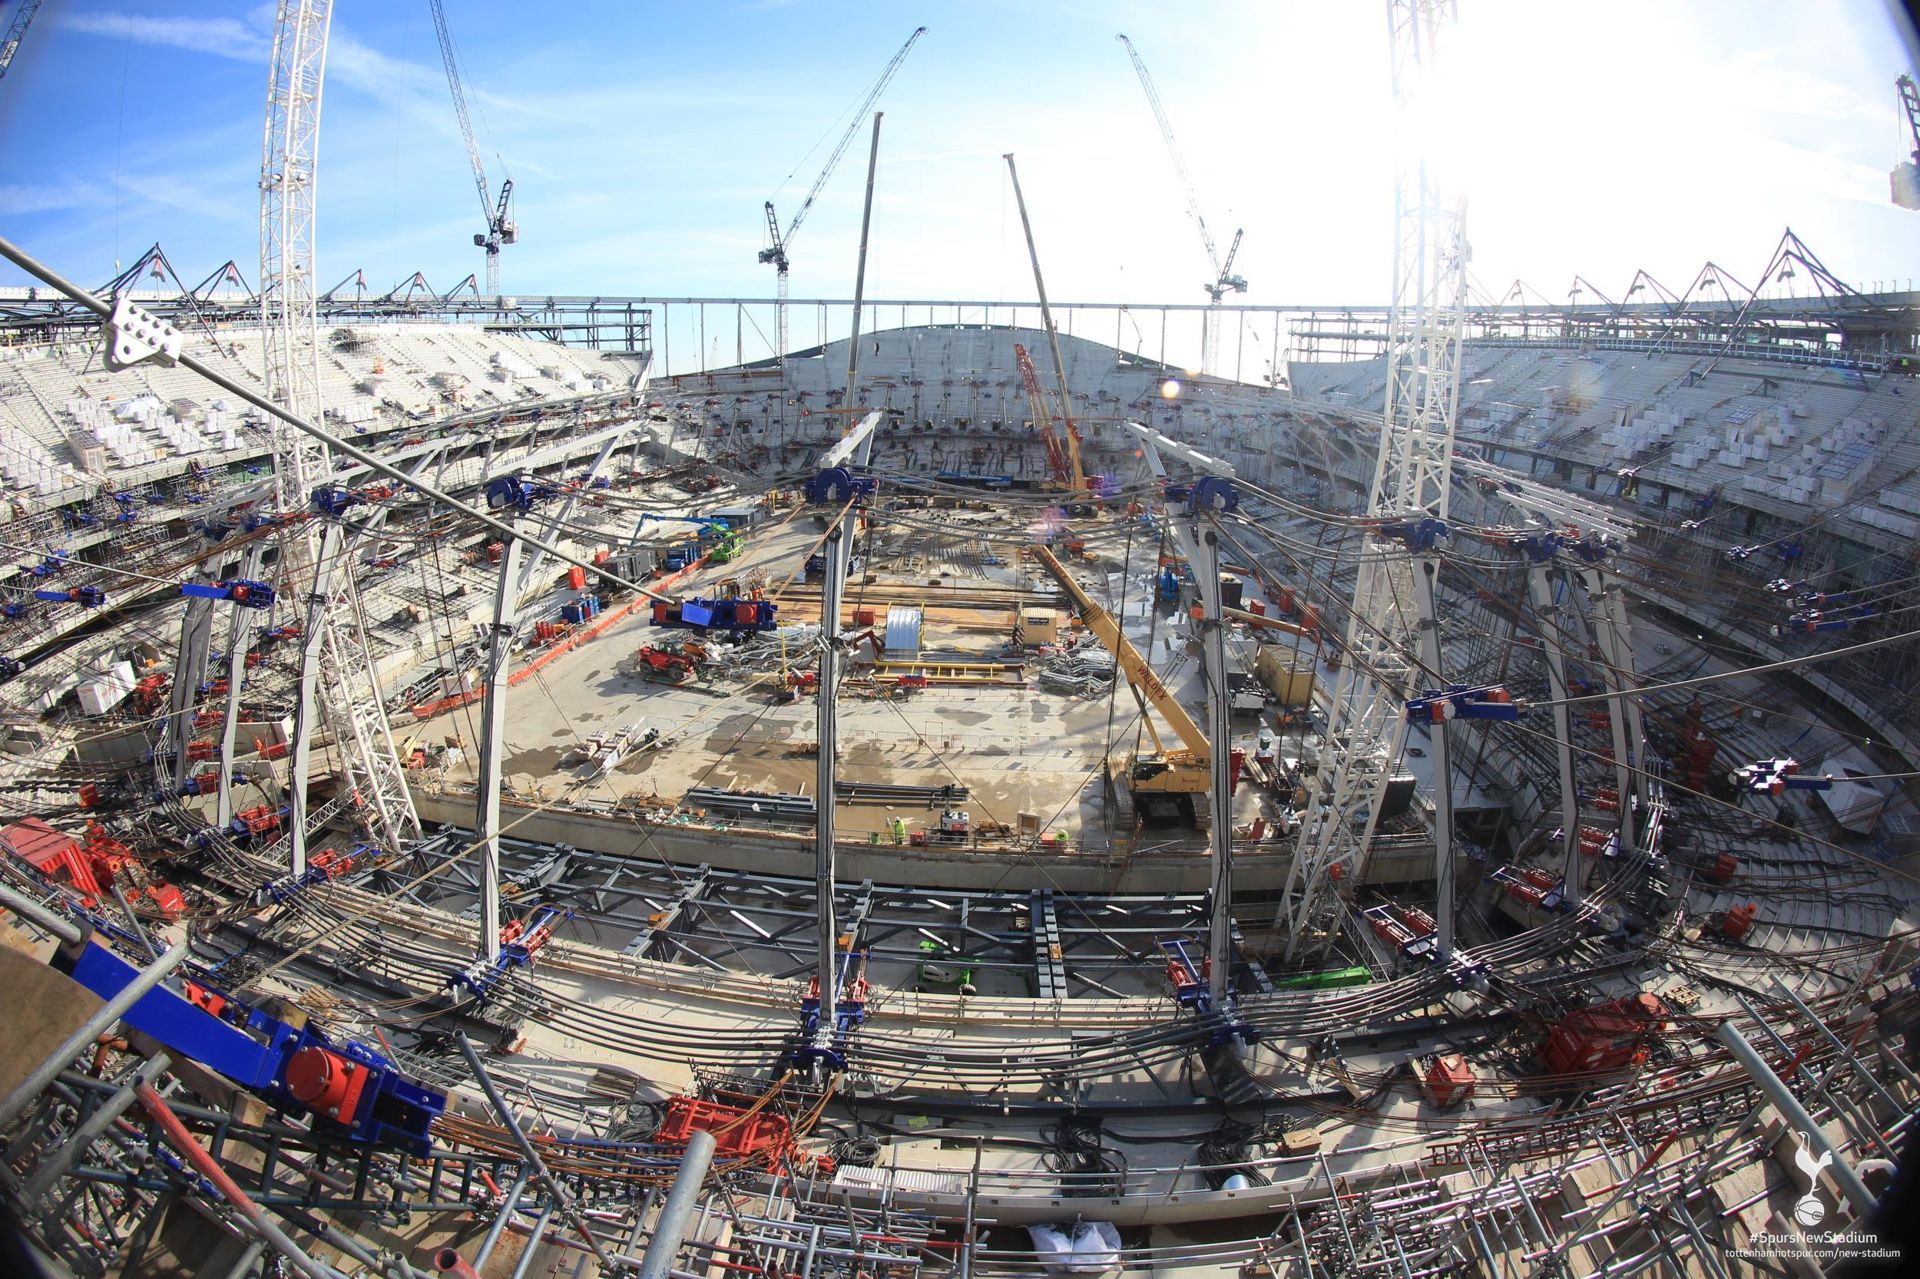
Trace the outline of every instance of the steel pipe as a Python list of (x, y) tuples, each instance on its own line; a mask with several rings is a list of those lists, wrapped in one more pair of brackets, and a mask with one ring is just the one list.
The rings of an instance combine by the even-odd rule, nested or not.
[(207, 1149), (198, 1142), (162, 1098), (146, 1083), (136, 1089), (142, 1107), (160, 1128), (168, 1140), (197, 1171), (244, 1217), (254, 1230), (309, 1279), (343, 1279), (340, 1272), (311, 1258), (245, 1193)]
[(1843, 1195), (1863, 1219), (1871, 1215), (1877, 1206), (1877, 1199), (1861, 1180), (1842, 1152), (1831, 1142), (1789, 1088), (1729, 1020), (1721, 1023), (1714, 1036), (1727, 1049), (1811, 1148), (1831, 1157), (1833, 1179)]
[(138, 1099), (136, 1090), (140, 1085), (149, 1084), (168, 1069), (173, 1060), (163, 1051), (138, 1064), (119, 1091), (104, 1099), (95, 1111), (82, 1122), (62, 1145), (50, 1152), (21, 1189), (21, 1201), (31, 1204), (47, 1194), (58, 1179), (66, 1174), (76, 1160)]
[(487, 1072), (477, 1052), (464, 1032), (458, 1032), (457, 1041), (477, 1082), (517, 1145), (527, 1165), (546, 1187), (553, 1202), (586, 1243), (604, 1269), (613, 1270), (612, 1262), (587, 1226), (565, 1185), (554, 1176), (524, 1133), (513, 1113)]
[(710, 1132), (696, 1131), (690, 1135), (686, 1151), (656, 1223), (653, 1235), (642, 1258), (639, 1279), (668, 1279), (694, 1213), (716, 1146), (716, 1140)]
[(85, 934), (84, 930), (70, 920), (56, 913), (37, 900), (6, 885), (0, 885), (0, 904), (31, 923), (69, 944), (78, 944)]

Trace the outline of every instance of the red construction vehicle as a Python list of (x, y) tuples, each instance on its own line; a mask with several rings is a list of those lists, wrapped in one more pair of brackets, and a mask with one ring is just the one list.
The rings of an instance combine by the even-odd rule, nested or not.
[(695, 645), (687, 645), (678, 650), (646, 645), (637, 650), (635, 656), (637, 668), (642, 677), (652, 682), (680, 685), (687, 683), (697, 676), (705, 658), (704, 650)]

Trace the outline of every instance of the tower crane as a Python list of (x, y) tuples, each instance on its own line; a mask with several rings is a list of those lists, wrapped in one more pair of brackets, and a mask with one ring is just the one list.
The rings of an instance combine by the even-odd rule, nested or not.
[(0, 78), (4, 78), (31, 20), (44, 0), (21, 0), (0, 36)]
[[(1920, 90), (1912, 76), (1902, 73), (1895, 81), (1912, 146), (1911, 156), (1893, 169), (1890, 175), (1892, 203), (1910, 210), (1920, 210)], [(0, 48), (0, 58), (4, 57), (5, 50)]]
[[(265, 393), (310, 422), (323, 420), (315, 289), (314, 230), (318, 136), (332, 0), (279, 0), (269, 75), (261, 171), (261, 259), (259, 299)], [(420, 835), (420, 823), (395, 752), (371, 658), (354, 618), (360, 610), (350, 574), (342, 590), (329, 588), (329, 576), (340, 558), (337, 532), (330, 540), (308, 523), (283, 529), (279, 573), (285, 591), (307, 593), (310, 608), (291, 765), (290, 855), (294, 874), (305, 873), (307, 750), (298, 739), (323, 718), (332, 730), (345, 776), (341, 792), (352, 797), (375, 838), (388, 849), (399, 850)], [(276, 500), (281, 513), (300, 513), (335, 473), (329, 447), (284, 425), (275, 425), (272, 435)]]
[(854, 136), (916, 42), (928, 29), (923, 26), (915, 29), (867, 90), (803, 201), (782, 233), (773, 201), (767, 201), (764, 207), (770, 246), (759, 251), (758, 262), (775, 265), (777, 276), (777, 363), (784, 368), (788, 344), (789, 247), (816, 199), (847, 150)]
[[(1446, 524), (1465, 312), (1467, 251), (1463, 207), (1442, 205), (1434, 167), (1415, 141), (1419, 96), (1440, 30), (1453, 15), (1453, 0), (1389, 0), (1394, 111), (1403, 139), (1397, 153), (1394, 288), (1386, 346), (1387, 381), (1378, 457), (1367, 508), (1374, 545), (1359, 566), (1342, 667), (1333, 695), (1324, 755), (1314, 781), (1277, 921), (1290, 961), (1302, 947), (1320, 945), (1337, 933), (1341, 906), (1330, 885), (1363, 873), (1387, 786), (1405, 743), (1408, 703), (1425, 683), (1444, 683), (1434, 599)], [(1431, 735), (1436, 863), (1436, 954), (1444, 958), (1452, 950), (1451, 779), (1447, 728), (1440, 723)]]
[(1236, 229), (1226, 259), (1222, 260), (1200, 209), (1196, 189), (1153, 80), (1133, 44), (1125, 34), (1117, 34), (1116, 39), (1125, 46), (1150, 105), (1187, 200), (1189, 214), (1198, 230), (1213, 273), (1213, 279), (1202, 286), (1210, 300), (1210, 310), (1204, 318), (1202, 372), (1212, 374), (1217, 366), (1218, 316), (1214, 312), (1227, 292), (1246, 293), (1248, 286), (1244, 277), (1233, 274), (1233, 267), (1243, 236), (1243, 229)]
[(474, 136), (450, 31), (441, 0), (429, 0), (430, 7), (458, 121), (476, 185), (487, 230), (474, 235), (473, 244), (485, 250), (485, 294), (497, 300), (501, 293), (499, 256), (503, 245), (517, 243), (518, 231), (512, 210), (513, 180), (509, 177), (504, 178), (496, 197), (490, 193), (490, 186)]

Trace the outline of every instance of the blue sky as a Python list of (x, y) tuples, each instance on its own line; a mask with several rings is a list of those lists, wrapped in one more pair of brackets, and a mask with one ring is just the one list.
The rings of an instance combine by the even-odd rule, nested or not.
[[(1052, 296), (1064, 300), (1199, 301), (1207, 265), (1139, 84), (1114, 33), (1127, 31), (1158, 82), (1221, 248), (1242, 225), (1249, 303), (1379, 301), (1389, 288), (1390, 170), (1386, 22), (1375, 0), (955, 1), (924, 3), (447, 0), (491, 177), (513, 173), (523, 238), (503, 259), (507, 292), (771, 296), (772, 270), (755, 262), (769, 195), (790, 216), (832, 143), (831, 128), (917, 24), (929, 26), (886, 95), (869, 296), (1019, 298), (1033, 289), (1000, 154), (1016, 152)], [(1920, 280), (1920, 216), (1889, 205), (1885, 172), (1906, 154), (1891, 81), (1905, 63), (1880, 0), (1551, 3), (1540, 0), (1460, 0), (1461, 25), (1448, 47), (1458, 125), (1444, 129), (1451, 181), (1467, 192), (1475, 278), (1491, 294), (1520, 278), (1548, 297), (1564, 297), (1575, 272), (1618, 297), (1638, 267), (1679, 291), (1709, 257), (1750, 284), (1788, 224), (1850, 283)], [(157, 239), (191, 283), (230, 256), (257, 274), (256, 192), (270, 4), (49, 0), (0, 91), (0, 229), (78, 279), (98, 283)], [(324, 286), (360, 267), (378, 290), (418, 269), (443, 290), (479, 264), (480, 210), (457, 134), (425, 1), (336, 0), (321, 146), (320, 275)], [(862, 133), (794, 243), (794, 296), (850, 295), (866, 139)]]

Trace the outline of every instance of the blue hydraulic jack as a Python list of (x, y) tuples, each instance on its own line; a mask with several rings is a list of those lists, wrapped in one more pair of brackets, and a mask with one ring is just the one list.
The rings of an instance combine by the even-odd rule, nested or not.
[(792, 1063), (797, 1068), (811, 1071), (819, 1067), (836, 1073), (846, 1068), (846, 1048), (851, 1035), (866, 1021), (869, 984), (864, 974), (867, 951), (842, 951), (837, 971), (834, 1025), (830, 1040), (823, 1035), (823, 1009), (817, 976), (810, 980), (808, 991), (801, 1001), (802, 1025), (801, 1044), (792, 1054)]
[(1251, 1045), (1259, 1041), (1259, 1033), (1242, 1015), (1233, 996), (1229, 993), (1216, 1005), (1210, 992), (1211, 958), (1205, 956), (1195, 959), (1198, 944), (1194, 939), (1185, 936), (1161, 940), (1158, 944), (1166, 956), (1166, 972), (1173, 986), (1177, 1005), (1190, 1011), (1207, 1028), (1209, 1047), (1217, 1047), (1235, 1040)]

